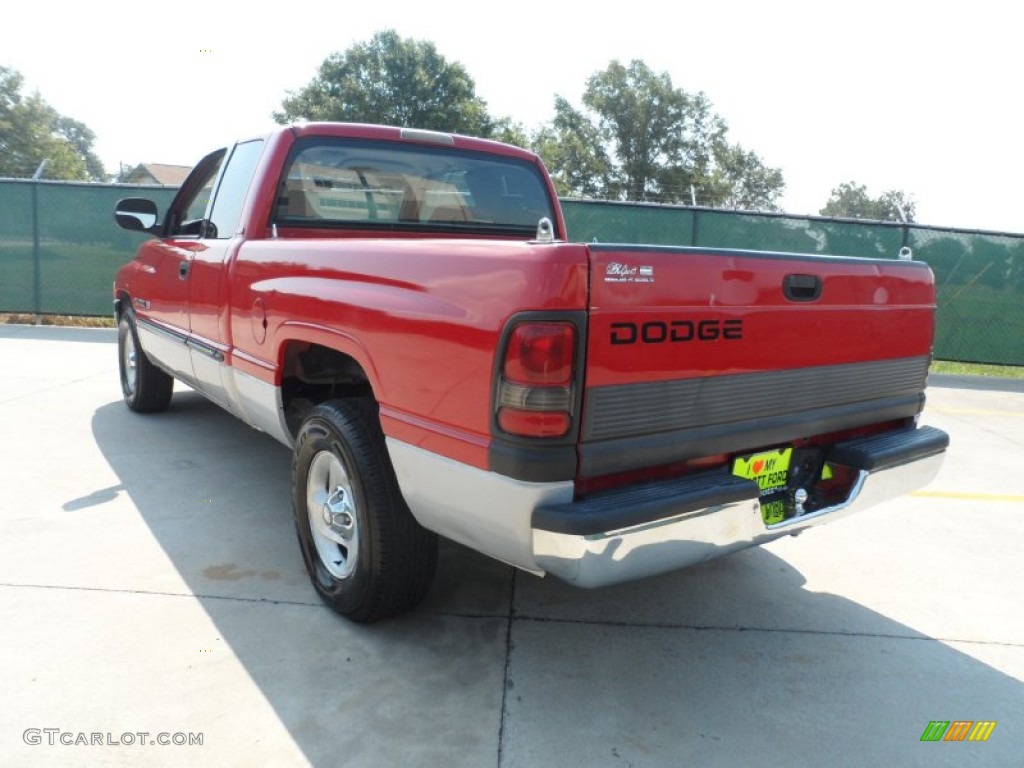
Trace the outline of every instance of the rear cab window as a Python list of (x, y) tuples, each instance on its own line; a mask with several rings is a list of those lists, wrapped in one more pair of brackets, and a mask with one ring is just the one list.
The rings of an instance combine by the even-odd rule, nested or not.
[(317, 137), (299, 140), (294, 147), (284, 169), (271, 222), (280, 226), (462, 232), (516, 236), (534, 236), (540, 218), (556, 219), (543, 175), (537, 166), (525, 160), (474, 151), (355, 139)]

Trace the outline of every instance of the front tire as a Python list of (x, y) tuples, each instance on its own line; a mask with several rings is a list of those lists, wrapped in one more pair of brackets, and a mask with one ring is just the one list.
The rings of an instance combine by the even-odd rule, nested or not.
[(299, 430), (293, 460), (293, 503), (297, 533), (305, 564), (317, 593), (332, 609), (356, 622), (371, 622), (411, 610), (423, 599), (433, 579), (437, 558), (437, 536), (418, 525), (401, 496), (386, 449), (373, 401), (365, 397), (326, 402), (312, 409)]
[(135, 319), (131, 311), (125, 311), (118, 322), (118, 343), (120, 382), (125, 403), (131, 410), (141, 413), (150, 413), (166, 410), (170, 402), (173, 391), (173, 378), (151, 362), (140, 346)]

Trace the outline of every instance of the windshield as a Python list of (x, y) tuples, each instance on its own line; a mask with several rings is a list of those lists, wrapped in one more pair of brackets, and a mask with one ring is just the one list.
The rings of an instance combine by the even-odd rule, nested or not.
[(348, 139), (317, 138), (301, 140), (292, 152), (279, 188), (274, 223), (296, 226), (348, 226), (428, 231), (437, 229), (533, 235), (542, 216), (555, 220), (543, 175), (534, 164), (515, 158), (463, 150)]

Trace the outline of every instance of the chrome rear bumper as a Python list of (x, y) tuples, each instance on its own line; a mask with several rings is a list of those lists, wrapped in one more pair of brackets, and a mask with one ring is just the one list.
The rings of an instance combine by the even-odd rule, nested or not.
[(845, 501), (767, 527), (763, 521), (756, 483), (724, 474), (675, 480), (597, 495), (592, 499), (537, 508), (533, 518), (533, 556), (538, 568), (579, 587), (596, 587), (636, 579), (684, 567), (825, 523), (907, 493), (928, 484), (938, 474), (949, 439), (945, 432), (930, 427), (902, 430), (839, 444), (830, 449), (828, 461), (850, 467), (857, 474)]

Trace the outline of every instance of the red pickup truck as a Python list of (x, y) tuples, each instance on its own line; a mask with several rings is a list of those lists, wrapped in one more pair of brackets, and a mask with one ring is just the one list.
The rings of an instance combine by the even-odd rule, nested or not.
[(154, 234), (117, 274), (114, 287), (122, 391), (128, 407), (140, 413), (168, 408), (175, 377), (293, 450), (293, 510), (302, 554), (317, 593), (337, 611), (359, 622), (410, 610), (428, 590), (436, 566), (438, 533), (529, 572), (591, 588), (663, 572), (799, 531), (919, 487), (936, 475), (949, 439), (940, 429), (917, 427), (931, 354), (935, 292), (931, 270), (917, 262), (710, 249), (569, 242), (554, 188), (539, 158), (524, 150), (490, 141), (418, 130), (352, 124), (305, 124), (239, 142), (201, 159), (162, 218), (151, 200), (120, 200), (114, 217), (121, 226)]

